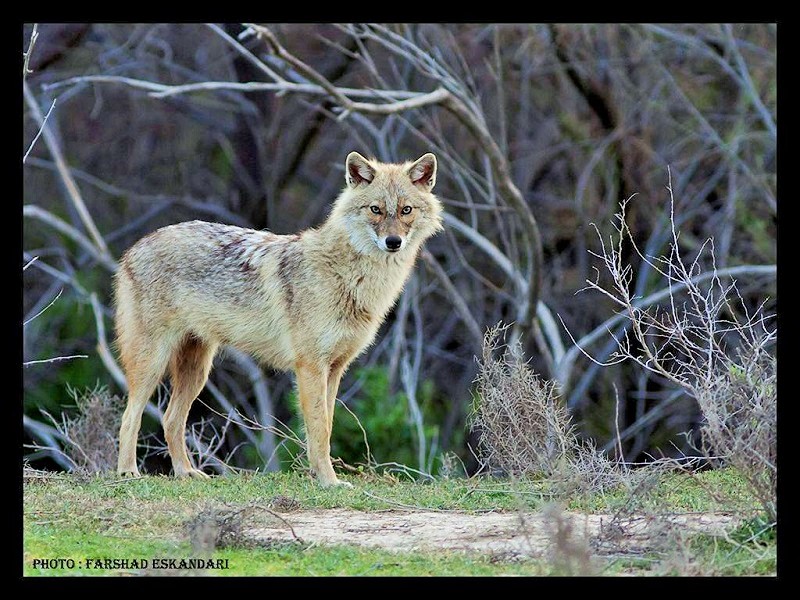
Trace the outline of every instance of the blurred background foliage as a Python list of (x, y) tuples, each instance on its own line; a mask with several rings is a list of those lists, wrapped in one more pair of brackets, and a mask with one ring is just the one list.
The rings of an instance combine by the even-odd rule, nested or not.
[[(619, 201), (634, 195), (626, 218), (639, 247), (651, 255), (663, 255), (670, 240), (667, 166), (671, 170), (682, 252), (691, 259), (712, 236), (717, 268), (776, 263), (776, 25), (775, 24), (435, 24), (350, 26), (297, 24), (268, 26), (286, 49), (341, 89), (429, 92), (442, 86), (469, 102), (503, 153), (511, 178), (538, 222), (542, 237), (541, 300), (559, 324), (541, 345), (525, 340), (533, 369), (551, 379), (562, 365), (563, 397), (582, 435), (613, 454), (615, 431), (623, 430), (621, 449), (627, 460), (689, 452), (700, 417), (696, 403), (668, 382), (625, 363), (602, 369), (578, 353), (571, 364), (558, 363), (575, 340), (590, 333), (615, 314), (616, 305), (594, 292), (575, 293), (595, 277), (596, 225), (606, 238)], [(404, 294), (374, 343), (346, 375), (339, 396), (366, 429), (373, 459), (434, 473), (446, 453), (453, 453), (474, 471), (475, 435), (465, 429), (481, 340), (469, 326), (470, 317), (482, 332), (499, 321), (514, 321), (521, 299), (514, 279), (483, 242), (500, 252), (515, 273), (525, 274), (531, 260), (518, 219), (499, 192), (486, 150), (451, 113), (432, 105), (388, 115), (343, 114), (331, 96), (266, 90), (204, 89), (156, 97), (141, 82), (172, 86), (208, 82), (269, 82), (265, 66), (289, 82), (305, 83), (303, 76), (273, 53), (267, 43), (240, 24), (71, 24), (39, 24), (24, 84), (43, 115), (56, 103), (46, 122), (92, 218), (114, 259), (144, 234), (171, 223), (199, 218), (288, 234), (321, 223), (343, 183), (343, 162), (351, 149), (387, 161), (408, 160), (433, 150), (441, 161), (436, 190), (451, 217), (446, 232), (431, 240)], [(90, 299), (94, 293), (108, 344), (113, 336), (110, 269), (63, 231), (27, 214), (23, 219), (23, 265), (38, 257), (23, 274), (24, 361), (74, 355), (87, 357), (24, 366), (24, 409), (29, 461), (36, 466), (69, 467), (50, 446), (60, 438), (43, 410), (55, 417), (75, 411), (69, 390), (105, 385), (121, 395), (125, 391), (96, 348), (102, 337)], [(264, 426), (282, 422), (299, 433), (291, 376), (266, 371), (266, 379), (249, 359), (230, 352), (221, 355), (189, 421), (207, 420), (218, 433), (234, 410)], [(39, 138), (23, 165), (23, 205), (38, 207), (87, 235), (84, 219), (71, 200), (49, 143)], [(238, 419), (214, 448), (230, 465), (249, 469), (286, 466), (296, 452), (273, 431), (242, 427)], [(351, 465), (367, 461), (362, 432), (352, 415), (338, 408), (332, 450)], [(747, 305), (775, 312), (776, 278), (743, 276), (736, 283)], [(154, 407), (143, 424), (155, 448), (144, 461), (149, 472), (169, 470)], [(628, 248), (625, 257), (638, 268), (633, 284), (641, 297), (660, 290), (657, 276)], [(22, 147), (26, 153), (41, 126), (26, 103)], [(607, 333), (587, 343), (586, 350), (604, 361), (615, 347)], [(31, 24), (22, 30), (22, 51), (29, 49)], [(453, 307), (459, 297), (470, 315)], [(160, 390), (162, 409), (168, 386)]]

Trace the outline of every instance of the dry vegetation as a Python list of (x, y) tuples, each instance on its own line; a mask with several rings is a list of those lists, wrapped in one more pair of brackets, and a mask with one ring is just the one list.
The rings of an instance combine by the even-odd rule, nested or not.
[(481, 435), (481, 451), (488, 462), (506, 474), (515, 475), (529, 474), (551, 476), (562, 469), (565, 461), (575, 450), (577, 443), (570, 417), (559, 396), (556, 382), (543, 380), (524, 361), (520, 343), (509, 347), (500, 341), (508, 326), (497, 325), (487, 331), (483, 345), (483, 354), (476, 383), (474, 412), (470, 424)]
[[(618, 348), (602, 366), (628, 360), (660, 376), (695, 399), (703, 416), (701, 430), (703, 451), (712, 460), (732, 465), (746, 478), (770, 522), (776, 522), (777, 438), (777, 393), (775, 345), (777, 330), (770, 315), (763, 313), (764, 300), (754, 309), (749, 309), (738, 288), (734, 273), (742, 273), (744, 269), (717, 270), (713, 239), (706, 240), (690, 262), (682, 256), (674, 211), (671, 181), (669, 187), (671, 240), (667, 254), (658, 257), (642, 254), (626, 222), (627, 201), (615, 217), (616, 235), (611, 236), (607, 245), (598, 231), (602, 250), (598, 254), (610, 282), (603, 286), (599, 269), (595, 280), (587, 281), (589, 289), (603, 293), (617, 304), (629, 325), (622, 335), (613, 338)], [(638, 257), (662, 278), (666, 294), (665, 307), (647, 306), (632, 296), (631, 285), (635, 272), (623, 255), (625, 246), (631, 246)]]
[[(760, 502), (767, 523), (774, 525), (777, 520), (777, 400), (775, 343), (777, 330), (762, 311), (764, 302), (750, 312), (729, 271), (723, 274), (716, 266), (713, 240), (707, 240), (689, 264), (682, 258), (673, 209), (672, 187), (668, 186), (671, 207), (670, 218), (671, 243), (668, 254), (656, 257), (641, 253), (626, 222), (627, 201), (620, 204), (620, 212), (615, 215), (615, 234), (605, 240), (599, 234), (600, 252), (592, 252), (603, 268), (585, 289), (601, 293), (615, 302), (628, 325), (619, 336), (608, 330), (617, 348), (603, 364), (587, 354), (587, 358), (604, 368), (630, 360), (642, 369), (655, 373), (696, 400), (703, 417), (701, 427), (702, 455), (649, 461), (633, 471), (620, 459), (612, 462), (590, 444), (579, 442), (571, 418), (559, 397), (557, 382), (541, 380), (526, 362), (519, 346), (506, 346), (499, 340), (504, 328), (498, 325), (487, 332), (478, 374), (472, 424), (480, 433), (483, 458), (509, 475), (542, 475), (560, 482), (571, 481), (593, 494), (620, 485), (627, 487), (634, 508), (649, 500), (648, 492), (666, 468), (693, 468), (706, 463), (732, 465), (748, 483), (752, 495)], [(631, 282), (637, 274), (623, 256), (627, 245), (663, 279), (665, 307), (653, 306), (632, 295)], [(621, 450), (619, 429), (616, 442)]]
[[(342, 159), (351, 148), (389, 162), (433, 150), (441, 163), (437, 192), (447, 207), (446, 233), (432, 240), (396, 309), (360, 366), (385, 368), (389, 390), (401, 392), (413, 438), (416, 471), (431, 474), (446, 456), (458, 456), (471, 474), (482, 466), (469, 450), (478, 446), (478, 433), (463, 434), (476, 375), (482, 437), (495, 467), (514, 474), (537, 472), (560, 477), (564, 486), (589, 490), (628, 480), (622, 465), (664, 456), (683, 459), (702, 447), (719, 463), (733, 465), (747, 477), (768, 513), (774, 513), (775, 359), (772, 328), (758, 316), (774, 313), (776, 244), (776, 27), (772, 25), (568, 25), (343, 25), (49, 24), (23, 27), (25, 57), (23, 146), (25, 431), (32, 465), (73, 469), (84, 464), (67, 437), (87, 451), (95, 442), (55, 426), (39, 409), (76, 431), (103, 413), (102, 404), (77, 410), (65, 389), (108, 384), (111, 395), (123, 395), (126, 387), (110, 346), (110, 278), (120, 254), (140, 236), (169, 223), (198, 218), (289, 233), (320, 222), (342, 183)], [(190, 446), (209, 469), (281, 467), (276, 455), (292, 411), (289, 377), (264, 373), (250, 358), (230, 350), (220, 360), (195, 412)], [(165, 470), (156, 402), (149, 407), (147, 471)], [(341, 401), (354, 409), (363, 401), (365, 380), (354, 368), (343, 383)], [(511, 354), (484, 344), (484, 332), (498, 322), (512, 323), (507, 332)], [(669, 166), (674, 204), (663, 192)], [(638, 193), (618, 217), (619, 201)], [(102, 469), (102, 459), (90, 458), (84, 467)], [(574, 293), (588, 281), (595, 292)]]
[(119, 397), (110, 395), (106, 389), (98, 389), (82, 394), (74, 394), (77, 412), (75, 416), (62, 416), (62, 421), (54, 424), (65, 441), (64, 447), (66, 454), (79, 471), (90, 473), (102, 473), (115, 471), (117, 463), (117, 436), (124, 404)]

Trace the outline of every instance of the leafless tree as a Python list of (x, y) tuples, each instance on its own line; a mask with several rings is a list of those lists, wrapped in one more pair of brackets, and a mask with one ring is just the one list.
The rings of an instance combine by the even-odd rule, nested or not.
[[(621, 199), (640, 192), (625, 216), (630, 233), (646, 257), (665, 253), (671, 238), (668, 215), (657, 195), (667, 164), (673, 169), (677, 223), (686, 252), (696, 252), (713, 235), (719, 277), (740, 276), (739, 292), (748, 306), (767, 295), (773, 298), (777, 194), (775, 168), (776, 110), (775, 26), (767, 24), (726, 25), (414, 24), (410, 25), (194, 24), (42, 24), (23, 28), (23, 174), (24, 262), (39, 257), (24, 274), (25, 321), (40, 312), (63, 287), (58, 303), (24, 328), (25, 362), (85, 353), (83, 377), (126, 389), (112, 348), (110, 278), (120, 254), (142, 235), (168, 223), (197, 218), (288, 233), (320, 223), (341, 185), (344, 149), (355, 149), (389, 162), (433, 150), (442, 164), (437, 191), (447, 208), (445, 233), (431, 241), (413, 278), (376, 344), (357, 366), (386, 365), (392, 390), (403, 390), (415, 441), (416, 469), (429, 473), (440, 454), (454, 448), (470, 463), (462, 433), (485, 330), (499, 321), (511, 323), (509, 342), (530, 357), (536, 372), (558, 381), (561, 394), (585, 436), (632, 459), (681, 440), (680, 433), (697, 427), (703, 415), (662, 373), (643, 371), (630, 362), (602, 369), (573, 346), (556, 316), (575, 334), (577, 344), (605, 364), (615, 349), (608, 327), (618, 338), (631, 330), (625, 315), (608, 316), (616, 304), (607, 296), (574, 293), (591, 274), (592, 222), (606, 223)], [(278, 468), (279, 423), (290, 419), (289, 377), (264, 373), (251, 359), (229, 352), (222, 358), (202, 398), (218, 432), (230, 418), (223, 455), (246, 441), (258, 457), (234, 454), (236, 466)], [(72, 361), (59, 361), (45, 369), (25, 368), (27, 431), (39, 443), (52, 434), (40, 418), (39, 404), (59, 412), (67, 398), (52, 391), (76, 377)], [(634, 269), (632, 299), (638, 309), (661, 306), (667, 298), (652, 266), (626, 245), (625, 256)], [(363, 381), (355, 368), (344, 381), (341, 400), (357, 409)], [(434, 408), (420, 404), (420, 388), (431, 381), (437, 391)], [(439, 428), (436, 441), (424, 437), (431, 423)], [(622, 391), (617, 412), (614, 387)], [(263, 427), (247, 428), (247, 418)]]

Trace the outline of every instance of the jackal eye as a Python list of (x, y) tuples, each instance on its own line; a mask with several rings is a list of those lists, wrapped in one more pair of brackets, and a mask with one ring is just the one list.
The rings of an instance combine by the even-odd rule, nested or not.
[(406, 215), (410, 214), (412, 210), (412, 207), (410, 206), (406, 206), (401, 210), (401, 214)]
[(381, 214), (381, 212), (380, 208), (376, 205), (371, 205), (370, 208), (371, 212), (377, 215), (377, 214)]

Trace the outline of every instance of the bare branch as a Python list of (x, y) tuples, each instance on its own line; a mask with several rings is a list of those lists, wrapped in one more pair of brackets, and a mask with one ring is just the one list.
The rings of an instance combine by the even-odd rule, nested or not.
[[(706, 456), (722, 456), (742, 474), (770, 519), (775, 518), (776, 468), (776, 358), (764, 350), (777, 334), (764, 326), (763, 302), (755, 314), (750, 314), (734, 282), (726, 286), (720, 281), (724, 271), (776, 273), (775, 266), (741, 266), (721, 271), (717, 269), (712, 238), (701, 243), (694, 260), (683, 260), (675, 218), (671, 171), (669, 181), (671, 241), (669, 255), (658, 258), (663, 268), (658, 268), (637, 250), (638, 254), (666, 280), (667, 288), (635, 303), (629, 291), (632, 267), (623, 260), (623, 244), (633, 244), (633, 234), (627, 226), (624, 201), (615, 218), (616, 239), (606, 246), (601, 238), (601, 252), (597, 253), (612, 279), (606, 287), (590, 280), (588, 288), (603, 292), (624, 308), (614, 319), (607, 321), (608, 332), (614, 339), (618, 349), (612, 360), (629, 360), (671, 382), (696, 400), (704, 419), (701, 429)], [(619, 318), (626, 318), (629, 329), (619, 338), (609, 329)], [(658, 305), (651, 311), (641, 305), (664, 298), (669, 299), (669, 309), (659, 311)], [(662, 414), (667, 405), (663, 402), (661, 410), (644, 415), (634, 424), (638, 427)], [(746, 317), (743, 321), (737, 317), (732, 292), (742, 305)], [(710, 269), (699, 273), (701, 255), (710, 255)], [(568, 378), (568, 370), (562, 362), (557, 374)], [(584, 351), (578, 341), (573, 351), (584, 352), (590, 360), (600, 363)], [(679, 290), (688, 297), (682, 303), (675, 299)], [(731, 313), (731, 318), (720, 318), (723, 308)], [(705, 280), (709, 285), (700, 287)]]
[(48, 304), (33, 316), (23, 322), (23, 327), (35, 319), (42, 314), (54, 304), (60, 297), (63, 291), (63, 287), (49, 304)]
[(446, 89), (442, 87), (420, 98), (387, 104), (377, 104), (353, 102), (334, 85), (310, 66), (287, 51), (267, 27), (248, 24), (261, 38), (266, 40), (274, 53), (311, 81), (319, 83), (344, 109), (341, 119), (351, 112), (365, 112), (377, 114), (388, 114), (431, 104), (440, 104), (456, 117), (476, 139), (488, 156), (496, 180), (502, 196), (518, 214), (529, 245), (532, 263), (529, 267), (531, 272), (527, 296), (520, 309), (522, 319), (515, 326), (516, 336), (522, 336), (538, 325), (533, 318), (538, 303), (542, 268), (542, 250), (541, 237), (537, 223), (521, 192), (512, 181), (508, 161), (483, 122), (466, 103)]
[(26, 270), (40, 257), (36, 256), (35, 256), (29, 260), (23, 267), (22, 271), (24, 272)]
[(83, 201), (78, 188), (70, 173), (58, 143), (49, 126), (45, 122), (38, 105), (26, 82), (23, 82), (23, 90), (25, 101), (39, 124), (47, 146), (56, 163), (60, 175), (63, 181), (71, 201), (100, 253), (112, 260), (107, 247)]
[(286, 81), (271, 69), (236, 40), (230, 36), (216, 24), (207, 23), (206, 25), (241, 54), (249, 62), (258, 69), (265, 73), (270, 79), (277, 82)]
[[(600, 339), (605, 339), (609, 331), (617, 324), (628, 318), (627, 313), (619, 313), (599, 325), (590, 332), (574, 342), (573, 346), (566, 351), (561, 361), (557, 362), (555, 377), (561, 384), (566, 386), (576, 357), (582, 350)], [(703, 273), (695, 276), (690, 279), (691, 284), (699, 284), (717, 277), (732, 277), (744, 275), (766, 275), (777, 276), (777, 265), (739, 265), (739, 266)], [(632, 302), (633, 308), (646, 308), (656, 304), (687, 288), (687, 281), (660, 290), (645, 297)]]
[(96, 348), (101, 359), (106, 368), (121, 388), (127, 390), (127, 381), (124, 374), (116, 362), (109, 348), (106, 335), (103, 312), (96, 293), (92, 292), (90, 296), (91, 307), (94, 313), (98, 339)]
[(47, 113), (44, 117), (42, 124), (31, 142), (28, 149), (24, 155), (22, 161), (24, 165), (36, 142), (40, 137), (49, 117), (53, 110), (56, 104), (56, 99), (54, 99), (50, 108)]
[(469, 331), (478, 348), (482, 344), (483, 340), (482, 330), (475, 319), (466, 302), (462, 296), (455, 287), (443, 268), (427, 249), (423, 249), (421, 255), (426, 264), (443, 287), (453, 303), (456, 310)]
[(269, 471), (276, 471), (280, 469), (275, 457), (276, 445), (274, 431), (274, 426), (268, 423), (275, 420), (275, 413), (274, 406), (267, 387), (263, 371), (250, 356), (232, 347), (226, 347), (226, 354), (232, 358), (245, 372), (252, 386), (259, 412), (259, 422), (268, 424), (262, 428), (264, 434), (260, 445), (260, 450), (263, 456), (269, 457), (265, 467)]
[[(200, 91), (215, 91), (220, 90), (246, 92), (270, 92), (285, 93), (289, 92), (316, 95), (329, 95), (323, 86), (309, 83), (299, 83), (282, 80), (278, 82), (243, 82), (207, 81), (178, 85), (164, 84), (121, 76), (101, 75), (90, 75), (73, 77), (48, 84), (43, 84), (42, 89), (49, 90), (86, 83), (109, 83), (120, 84), (150, 92), (148, 95), (154, 98), (163, 98)], [(349, 98), (364, 98), (385, 99), (393, 101), (420, 99), (428, 94), (403, 90), (379, 90), (343, 87), (338, 89)]]
[(46, 446), (35, 446), (35, 449), (43, 451), (50, 455), (53, 460), (63, 468), (67, 470), (72, 470), (76, 466), (73, 460), (61, 450), (59, 443), (64, 441), (63, 434), (54, 427), (23, 414), (23, 426), (30, 435), (35, 438), (42, 441)]
[(64, 360), (69, 360), (77, 358), (88, 358), (88, 355), (71, 355), (69, 356), (62, 356), (39, 360), (35, 360), (24, 362), (22, 363), (25, 367), (37, 364), (43, 364), (63, 361)]
[(740, 76), (740, 80), (743, 84), (747, 94), (750, 98), (765, 126), (774, 140), (777, 140), (777, 127), (770, 112), (763, 103), (754, 85), (748, 69), (743, 57), (737, 46), (733, 33), (731, 24), (727, 23), (722, 25), (728, 42), (728, 48), (734, 58), (735, 63)]
[(23, 67), (23, 82), (26, 79), (28, 74), (34, 72), (28, 69), (31, 55), (39, 34), (38, 31), (38, 23), (34, 23), (33, 25), (30, 39), (28, 49), (25, 53), (23, 53), (24, 58)]
[(67, 223), (58, 217), (47, 211), (35, 205), (23, 205), (23, 216), (33, 218), (46, 223), (58, 231), (66, 235), (71, 239), (76, 242), (111, 272), (116, 272), (118, 268), (116, 261), (107, 253), (102, 252), (87, 238), (83, 234)]

